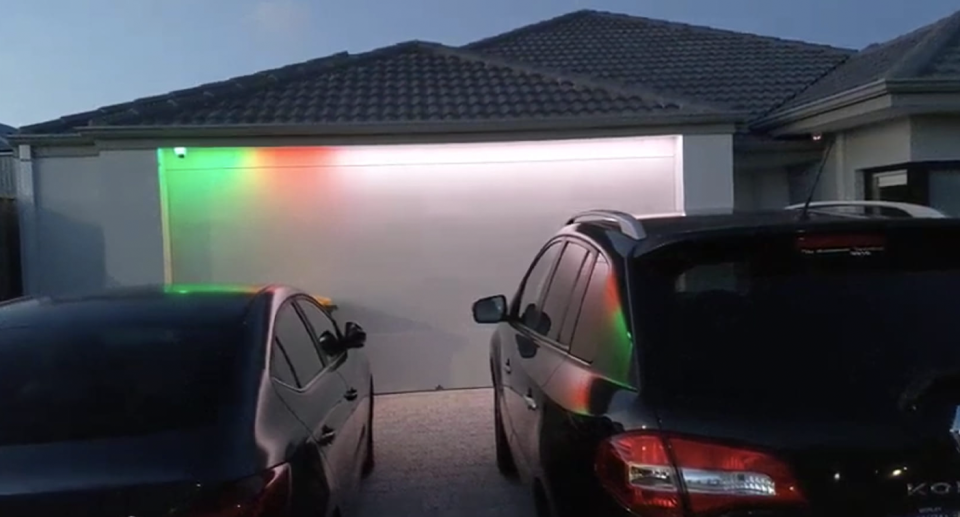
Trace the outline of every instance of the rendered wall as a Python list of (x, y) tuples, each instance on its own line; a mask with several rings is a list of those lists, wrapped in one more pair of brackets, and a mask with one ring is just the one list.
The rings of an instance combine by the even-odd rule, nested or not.
[[(680, 181), (682, 138), (663, 137), (558, 142), (319, 148), (188, 148), (181, 159), (173, 149), (160, 150), (161, 189), (166, 201), (168, 255), (173, 281), (184, 283), (228, 282), (251, 283), (283, 282), (332, 298), (341, 306), (340, 318), (358, 320), (369, 332), (368, 350), (380, 392), (488, 386), (488, 328), (472, 323), (469, 306), (477, 297), (499, 293), (512, 295), (536, 251), (577, 210), (604, 207), (639, 213), (673, 212), (683, 207), (685, 194), (700, 206), (732, 205), (732, 178), (729, 147), (712, 160), (696, 147), (689, 154), (702, 183)], [(704, 189), (702, 176), (720, 175)]]
[(89, 148), (60, 149), (52, 156), (37, 152), (28, 160), (21, 161), (21, 173), (17, 196), (21, 212), (21, 236), (25, 290), (29, 294), (56, 294), (88, 291), (110, 286), (163, 283), (163, 241), (155, 151), (97, 151)]

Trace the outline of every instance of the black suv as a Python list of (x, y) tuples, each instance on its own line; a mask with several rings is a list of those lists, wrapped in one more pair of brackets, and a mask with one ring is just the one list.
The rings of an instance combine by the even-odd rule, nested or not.
[(642, 219), (615, 211), (596, 210), (576, 216), (541, 249), (512, 300), (500, 295), (481, 299), (472, 308), (477, 323), (499, 323), (491, 341), (497, 463), (503, 474), (519, 474), (531, 487), (540, 516), (638, 515), (664, 517), (721, 516), (907, 517), (960, 516), (960, 456), (957, 426), (960, 422), (960, 335), (953, 326), (960, 321), (960, 223), (924, 206), (880, 202), (823, 202), (769, 213), (695, 215)]

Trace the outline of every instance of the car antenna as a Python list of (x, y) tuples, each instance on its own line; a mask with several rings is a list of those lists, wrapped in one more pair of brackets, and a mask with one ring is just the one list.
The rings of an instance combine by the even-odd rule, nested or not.
[[(817, 172), (815, 176), (808, 195), (805, 201), (799, 216), (800, 221), (805, 221), (809, 220), (809, 209), (814, 197), (827, 161), (831, 152), (835, 139), (830, 139), (822, 155)], [(817, 141), (821, 139), (821, 135), (818, 134), (813, 136), (813, 140)]]

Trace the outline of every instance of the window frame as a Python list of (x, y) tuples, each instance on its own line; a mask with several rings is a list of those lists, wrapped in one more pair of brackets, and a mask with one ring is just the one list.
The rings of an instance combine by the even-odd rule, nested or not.
[[(299, 385), (298, 387), (293, 387), (273, 377), (272, 372), (270, 377), (284, 386), (301, 393), (306, 391), (329, 369), (318, 349), (318, 344), (313, 334), (310, 326), (295, 303), (296, 296), (292, 296), (284, 300), (272, 316), (270, 343), (275, 341), (280, 346), (290, 365), (294, 372), (294, 375)], [(316, 353), (322, 367), (309, 380), (305, 382), (299, 378), (286, 350), (285, 346), (279, 337), (277, 331), (276, 324), (281, 312), (288, 306), (292, 309), (294, 313), (304, 327), (312, 343), (314, 352)], [(271, 353), (273, 352), (271, 345)]]
[(300, 302), (311, 305), (319, 310), (327, 319), (333, 327), (335, 336), (338, 341), (344, 339), (338, 324), (329, 311), (311, 297), (304, 295), (294, 295), (291, 299), (296, 310), (304, 322), (317, 350), (323, 364), (322, 372), (331, 367), (334, 363), (338, 363), (347, 353), (345, 349), (335, 356), (326, 357), (319, 344), (319, 337), (310, 320), (301, 307)]
[(559, 251), (547, 270), (545, 277), (547, 281), (545, 285), (545, 289), (540, 292), (537, 299), (538, 306), (542, 303), (545, 292), (549, 289), (549, 283), (552, 279), (555, 270), (566, 243), (566, 239), (562, 237), (558, 237), (552, 239), (542, 246), (526, 272), (515, 295), (510, 308), (510, 317), (520, 326), (524, 328), (528, 328), (526, 324), (522, 321), (520, 310), (520, 306), (531, 274), (538, 265), (546, 252), (553, 246), (560, 246)]
[(584, 290), (580, 303), (580, 310), (578, 310), (576, 320), (571, 331), (571, 341), (569, 349), (569, 355), (582, 363), (586, 365), (592, 365), (596, 362), (597, 354), (595, 353), (593, 359), (588, 361), (574, 352), (575, 349), (574, 344), (580, 324), (583, 313), (583, 304), (587, 298), (587, 294), (590, 289), (593, 280), (593, 276), (600, 261), (603, 260), (607, 268), (607, 282), (611, 276), (617, 275), (611, 258), (602, 253), (598, 252), (590, 268), (589, 276), (587, 286)]
[(533, 333), (551, 343), (557, 348), (566, 352), (570, 350), (571, 343), (565, 343), (560, 339), (566, 324), (566, 317), (571, 302), (573, 302), (572, 296), (580, 279), (580, 275), (584, 267), (584, 263), (595, 259), (594, 249), (578, 239), (566, 238), (553, 267), (545, 289), (541, 296), (541, 310), (553, 288), (560, 266), (567, 251), (570, 246), (576, 246), (580, 248), (586, 253), (581, 261), (570, 286), (570, 291), (567, 295), (567, 299), (560, 315), (556, 338), (541, 334), (531, 329)]
[[(270, 341), (270, 355), (268, 363), (268, 368), (272, 381), (292, 389), (297, 390), (301, 389), (299, 379), (286, 351), (280, 341), (275, 335)], [(296, 385), (291, 385), (273, 374), (273, 362), (276, 357), (275, 353), (280, 355), (279, 360), (282, 360), (289, 370)]]

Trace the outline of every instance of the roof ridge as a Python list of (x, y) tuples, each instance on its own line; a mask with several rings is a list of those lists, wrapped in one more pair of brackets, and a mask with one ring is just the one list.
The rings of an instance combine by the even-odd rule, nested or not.
[(723, 107), (710, 105), (701, 101), (695, 101), (673, 93), (659, 92), (642, 86), (638, 86), (607, 80), (601, 80), (580, 74), (573, 74), (545, 67), (519, 63), (500, 57), (490, 56), (479, 51), (461, 47), (453, 47), (437, 43), (420, 42), (436, 50), (463, 59), (481, 62), (490, 65), (512, 69), (523, 73), (547, 77), (560, 81), (566, 81), (576, 85), (606, 91), (610, 93), (622, 96), (639, 96), (648, 101), (655, 102), (661, 105), (674, 104), (682, 107), (697, 108), (706, 111), (721, 113), (730, 113), (731, 109)]
[(562, 14), (554, 17), (518, 27), (505, 32), (477, 40), (466, 44), (458, 48), (473, 49), (491, 43), (499, 42), (512, 37), (555, 25), (587, 15), (593, 12), (591, 9), (582, 9)]
[(761, 39), (776, 43), (809, 48), (813, 47), (828, 50), (841, 51), (853, 53), (858, 50), (825, 44), (793, 39), (782, 38), (778, 37), (734, 30), (662, 19), (653, 18), (609, 11), (597, 10), (588, 10), (592, 14), (605, 17), (624, 19), (631, 21), (654, 24), (676, 28), (685, 28), (713, 34), (722, 34), (744, 36)]
[[(903, 79), (915, 76), (931, 62), (947, 44), (951, 42), (953, 36), (960, 32), (960, 9), (952, 14), (912, 31), (905, 36), (915, 34), (919, 31), (928, 30), (927, 34), (895, 63), (890, 68), (884, 76), (885, 79)], [(900, 40), (903, 36), (890, 41)]]

